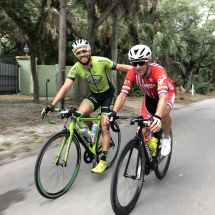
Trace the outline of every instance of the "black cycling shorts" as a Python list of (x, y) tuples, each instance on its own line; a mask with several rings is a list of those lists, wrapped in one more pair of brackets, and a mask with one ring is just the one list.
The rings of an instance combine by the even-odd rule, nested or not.
[(114, 87), (112, 87), (106, 91), (102, 93), (95, 93), (91, 92), (83, 101), (86, 101), (90, 103), (93, 109), (93, 111), (97, 110), (101, 105), (101, 116), (105, 116), (106, 113), (108, 113), (113, 110), (113, 108), (115, 101), (115, 91)]

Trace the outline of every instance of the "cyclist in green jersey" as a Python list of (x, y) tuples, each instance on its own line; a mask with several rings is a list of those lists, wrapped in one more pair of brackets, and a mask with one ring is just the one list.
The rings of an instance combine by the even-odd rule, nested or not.
[[(72, 50), (78, 61), (71, 69), (68, 74), (64, 84), (54, 99), (51, 105), (48, 106), (50, 111), (48, 114), (52, 111), (57, 103), (63, 99), (66, 94), (73, 84), (73, 83), (78, 75), (85, 80), (88, 84), (91, 90), (91, 92), (82, 102), (79, 108), (79, 111), (83, 112), (83, 117), (90, 117), (90, 114), (101, 106), (101, 113), (102, 117), (101, 121), (102, 137), (102, 155), (101, 159), (99, 163), (92, 171), (96, 173), (101, 173), (105, 170), (106, 166), (106, 159), (109, 147), (110, 141), (110, 134), (107, 130), (107, 125), (104, 124), (104, 120), (106, 113), (109, 113), (113, 108), (115, 100), (115, 90), (113, 85), (108, 76), (106, 69), (128, 72), (132, 67), (132, 66), (122, 64), (118, 64), (112, 61), (107, 58), (101, 57), (91, 56), (91, 48), (89, 43), (85, 40), (79, 39), (72, 44)], [(90, 127), (92, 126), (92, 122), (84, 122)], [(41, 114), (45, 111), (43, 110)]]

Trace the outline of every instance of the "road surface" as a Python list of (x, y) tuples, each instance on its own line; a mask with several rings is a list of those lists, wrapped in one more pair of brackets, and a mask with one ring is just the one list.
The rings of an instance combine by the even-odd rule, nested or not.
[[(157, 214), (162, 215), (193, 215), (204, 214), (211, 215), (215, 214), (215, 140), (214, 136), (215, 130), (215, 99), (210, 99), (196, 103), (184, 108), (176, 110), (172, 110), (171, 114), (173, 121), (172, 127), (174, 138), (174, 142), (172, 158), (168, 172), (163, 180), (158, 180), (153, 172), (147, 177), (137, 204), (131, 214), (134, 215), (144, 214), (151, 215)], [(58, 215), (62, 214), (67, 215), (71, 215), (75, 214), (82, 215), (113, 215), (110, 200), (110, 184), (113, 167), (99, 175), (91, 173), (91, 164), (85, 164), (82, 159), (80, 169), (77, 178), (73, 185), (65, 195), (55, 200), (46, 199), (39, 194), (35, 187), (33, 175), (36, 155), (25, 158), (0, 166), (0, 215), (30, 215), (47, 214)], [(127, 123), (121, 124), (122, 132), (122, 144), (134, 136), (136, 126), (131, 126)], [(82, 158), (84, 150), (82, 148)]]

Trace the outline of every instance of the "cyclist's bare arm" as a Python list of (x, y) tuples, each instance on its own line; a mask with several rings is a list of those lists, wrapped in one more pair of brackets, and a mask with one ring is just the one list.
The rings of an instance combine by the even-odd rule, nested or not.
[(74, 81), (68, 78), (66, 78), (66, 79), (63, 86), (62, 86), (60, 90), (55, 97), (52, 103), (54, 105), (55, 105), (64, 98), (66, 94), (72, 86)]
[(131, 67), (133, 66), (122, 64), (117, 64), (116, 69), (114, 70), (120, 71), (127, 72), (134, 67)]
[[(70, 79), (66, 78), (66, 79), (63, 86), (62, 86), (60, 90), (55, 97), (52, 103), (52, 105), (55, 105), (64, 98), (66, 94), (69, 90), (73, 84), (74, 81)], [(41, 117), (44, 111), (44, 108), (41, 113)], [(52, 112), (48, 112), (48, 116), (50, 113)]]
[(161, 117), (162, 117), (163, 114), (167, 104), (167, 94), (163, 93), (159, 95), (159, 99), (155, 115), (157, 115)]
[[(120, 93), (115, 102), (113, 110), (114, 111), (117, 113), (119, 111), (123, 105), (127, 96), (125, 93)], [(112, 116), (110, 119), (106, 116), (105, 119), (105, 125), (109, 124), (109, 122), (113, 120)]]

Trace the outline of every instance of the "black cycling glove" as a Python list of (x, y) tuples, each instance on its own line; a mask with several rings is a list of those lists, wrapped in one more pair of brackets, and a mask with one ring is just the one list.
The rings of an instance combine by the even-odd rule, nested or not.
[(108, 112), (107, 116), (110, 120), (111, 117), (113, 117), (113, 121), (114, 120), (116, 116), (116, 112), (114, 111), (113, 111), (109, 113)]
[(50, 111), (52, 112), (54, 109), (55, 107), (56, 106), (51, 104), (45, 107), (46, 114), (47, 113)]

